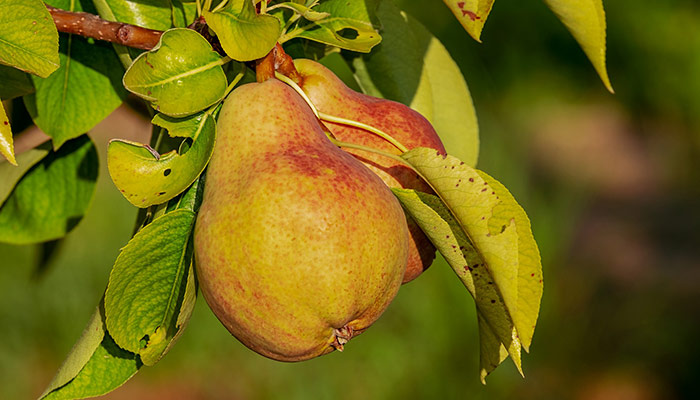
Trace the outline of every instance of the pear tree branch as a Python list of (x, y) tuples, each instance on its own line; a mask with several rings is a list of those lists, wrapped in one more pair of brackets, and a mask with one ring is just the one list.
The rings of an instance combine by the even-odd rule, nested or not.
[[(99, 40), (106, 41), (137, 49), (150, 50), (156, 46), (163, 32), (124, 23), (105, 20), (96, 15), (84, 12), (74, 12), (60, 9), (46, 5), (59, 32), (74, 34)], [(258, 81), (263, 81), (274, 76), (276, 70), (290, 78), (297, 84), (301, 83), (302, 77), (296, 69), (291, 57), (283, 49), (279, 42), (267, 56), (257, 61)], [(214, 50), (224, 55), (217, 38), (212, 36), (206, 28), (206, 23), (200, 16), (190, 27), (204, 36), (212, 45)]]
[(99, 40), (106, 41), (138, 49), (149, 50), (153, 49), (157, 44), (163, 32), (118, 22), (107, 21), (93, 14), (82, 12), (74, 12), (63, 10), (47, 5), (45, 5), (52, 16), (57, 28), (59, 32), (74, 34)]

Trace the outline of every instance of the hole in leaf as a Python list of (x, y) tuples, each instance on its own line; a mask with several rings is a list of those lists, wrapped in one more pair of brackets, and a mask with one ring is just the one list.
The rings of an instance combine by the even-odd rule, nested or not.
[(149, 339), (149, 335), (147, 334), (140, 339), (139, 344), (142, 349), (145, 349), (148, 345)]
[(336, 31), (337, 34), (342, 37), (346, 39), (352, 40), (357, 38), (359, 36), (359, 32), (356, 30), (352, 28), (345, 28), (340, 30)]
[(165, 175), (163, 176), (169, 176), (171, 172), (171, 169), (167, 168), (169, 169), (164, 170), (163, 174)]

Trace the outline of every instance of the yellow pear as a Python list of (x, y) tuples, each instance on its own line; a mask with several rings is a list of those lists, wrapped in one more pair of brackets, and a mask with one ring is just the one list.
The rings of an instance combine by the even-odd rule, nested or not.
[(405, 271), (408, 251), (408, 230), (402, 209), (386, 185), (365, 166), (330, 142), (309, 107), (293, 89), (278, 80), (272, 79), (261, 83), (252, 83), (236, 88), (223, 104), (217, 125), (217, 141), (208, 170), (203, 199), (196, 224), (194, 242), (197, 273), (201, 290), (211, 309), (227, 329), (247, 347), (269, 358), (284, 361), (306, 360), (341, 348), (349, 339), (365, 330), (381, 315), (398, 291)]

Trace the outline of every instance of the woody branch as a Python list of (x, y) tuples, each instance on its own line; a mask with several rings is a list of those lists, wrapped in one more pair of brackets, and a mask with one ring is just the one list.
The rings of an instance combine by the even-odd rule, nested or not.
[(74, 12), (63, 10), (47, 5), (45, 5), (52, 16), (59, 32), (74, 34), (99, 40), (106, 41), (138, 49), (149, 50), (155, 47), (163, 33), (162, 31), (154, 30), (123, 23), (107, 21), (93, 14), (82, 12)]

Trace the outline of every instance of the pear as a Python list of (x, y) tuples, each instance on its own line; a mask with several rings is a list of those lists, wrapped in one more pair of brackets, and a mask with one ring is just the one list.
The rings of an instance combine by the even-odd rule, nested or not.
[[(435, 149), (444, 154), (445, 149), (439, 137), (430, 123), (419, 113), (400, 103), (359, 93), (349, 88), (331, 71), (316, 61), (304, 59), (297, 59), (294, 64), (301, 76), (301, 87), (320, 112), (373, 126), (387, 133), (409, 149), (417, 147), (426, 147)], [(350, 149), (346, 150), (360, 160), (374, 172), (390, 187), (413, 189), (429, 193), (433, 193), (430, 187), (408, 167), (390, 158), (360, 150)], [(408, 260), (404, 283), (414, 279), (430, 266), (435, 257), (435, 248), (415, 222), (407, 216), (410, 235)], [(338, 140), (362, 145), (395, 154), (401, 153), (397, 148), (384, 139), (368, 131), (347, 125), (328, 122), (323, 122)]]
[(196, 269), (202, 293), (216, 316), (233, 335), (249, 348), (267, 357), (282, 361), (300, 361), (342, 349), (344, 343), (370, 326), (382, 313), (395, 296), (402, 282), (408, 256), (408, 231), (402, 208), (387, 186), (361, 163), (331, 143), (309, 107), (293, 89), (278, 80), (271, 79), (261, 83), (247, 84), (235, 89), (223, 104), (217, 124), (217, 142), (208, 168), (206, 186), (194, 233)]

